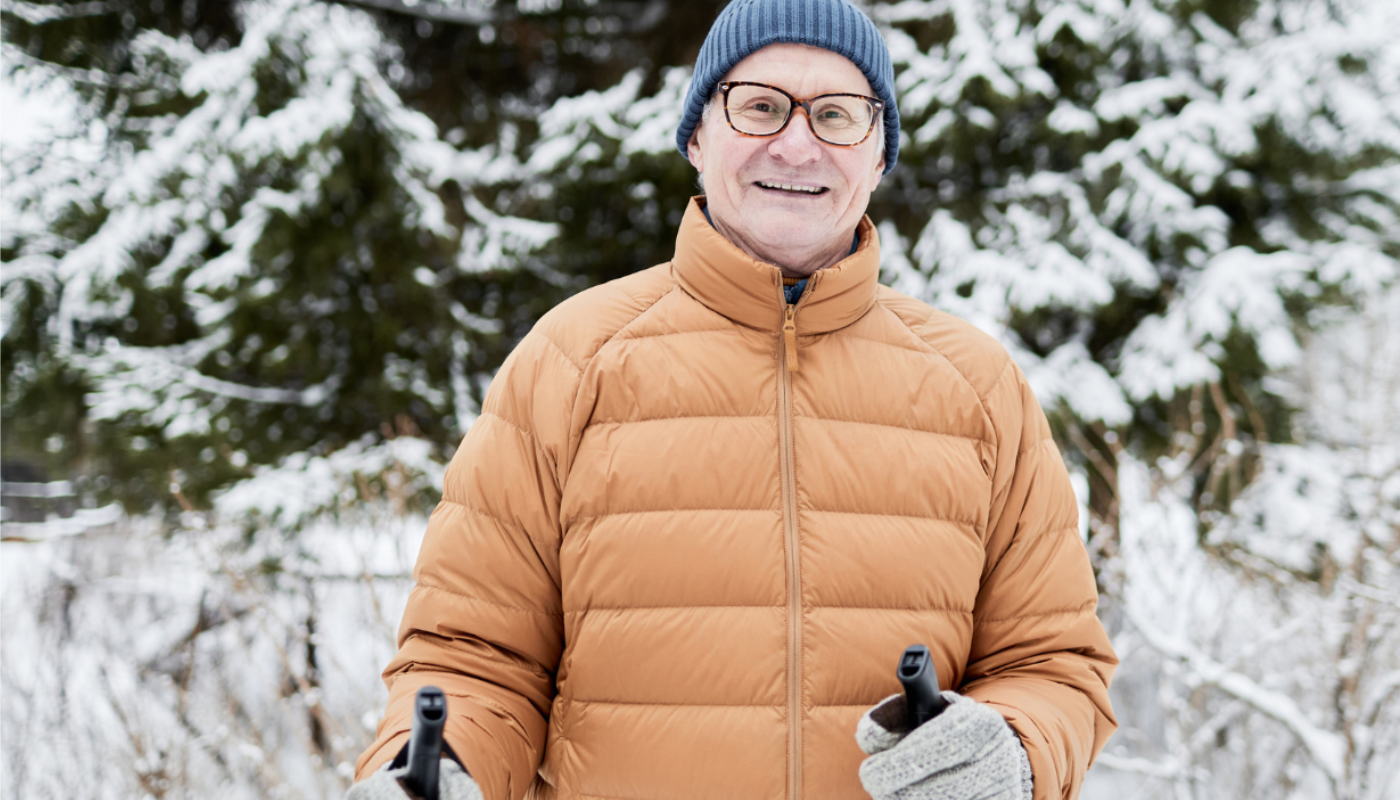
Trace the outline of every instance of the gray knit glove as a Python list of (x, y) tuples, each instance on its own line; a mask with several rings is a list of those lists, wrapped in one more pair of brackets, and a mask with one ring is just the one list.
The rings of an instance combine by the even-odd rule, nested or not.
[[(387, 766), (378, 770), (365, 780), (353, 785), (344, 800), (406, 800), (413, 797), (398, 780), (408, 774), (408, 766), (390, 770)], [(439, 800), (484, 800), (482, 792), (475, 781), (456, 762), (444, 758), (439, 769)]]
[(874, 800), (1032, 800), (1033, 783), (1029, 760), (1019, 738), (999, 713), (978, 701), (947, 691), (941, 693), (950, 704), (941, 714), (910, 733), (907, 722), (905, 695), (893, 695), (865, 713), (857, 726), (857, 744), (869, 755), (858, 771), (864, 787)]

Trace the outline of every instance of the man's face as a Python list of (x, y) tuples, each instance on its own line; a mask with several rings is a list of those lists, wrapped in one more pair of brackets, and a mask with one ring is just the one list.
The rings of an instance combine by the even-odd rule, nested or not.
[[(855, 147), (832, 146), (818, 140), (811, 131), (804, 109), (795, 109), (787, 126), (777, 135), (760, 138), (742, 136), (727, 123), (721, 101), (717, 95), (709, 119), (698, 128), (688, 147), (690, 161), (703, 174), (708, 208), (717, 229), (742, 250), (758, 259), (781, 266), (785, 274), (803, 276), (839, 261), (850, 249), (853, 234), (883, 173), (884, 164), (875, 133)], [(843, 56), (821, 48), (795, 44), (774, 44), (759, 50), (736, 64), (723, 79), (755, 82), (776, 86), (802, 99), (832, 93), (874, 94), (861, 69)], [(802, 186), (817, 192), (779, 189), (779, 185)]]

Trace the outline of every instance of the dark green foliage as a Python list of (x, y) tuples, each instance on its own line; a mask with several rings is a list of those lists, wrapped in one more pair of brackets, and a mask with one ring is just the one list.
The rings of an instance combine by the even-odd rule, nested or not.
[[(331, 126), (312, 150), (281, 159), (232, 157), (241, 178), (216, 203), (224, 219), (199, 255), (169, 274), (161, 271), (179, 231), (146, 239), (117, 278), (93, 290), (122, 312), (75, 321), (66, 334), (55, 316), (64, 287), (56, 276), (6, 279), (6, 304), (15, 320), (3, 339), (5, 458), (43, 465), (53, 476), (101, 476), (131, 508), (205, 506), (210, 493), (295, 452), (327, 453), (370, 435), (422, 434), (450, 453), (495, 369), (533, 322), (571, 292), (669, 260), (682, 210), (695, 189), (693, 168), (669, 146), (627, 149), (615, 130), (634, 130), (622, 114), (578, 134), (574, 155), (536, 170), (529, 161), (547, 134), (541, 127), (559, 101), (636, 82), (635, 103), (665, 95), (670, 68), (690, 65), (723, 1), (565, 0), (549, 11), (523, 11), (514, 3), (401, 6), (346, 1), (372, 15), (388, 44), (373, 56), (401, 103), (433, 121), (439, 137), (459, 153), (487, 154), (498, 169), (489, 177), (455, 173), (427, 185), (442, 207), (448, 231), (417, 218), (404, 178), (403, 132), (387, 123), (370, 96), (347, 127)], [(1259, 24), (1257, 3), (1155, 3), (1141, 7), (1172, 26), (1167, 39), (1149, 37), (1125, 23), (1092, 37), (1068, 23), (1035, 42), (1032, 60), (1048, 87), (975, 76), (949, 97), (902, 105), (905, 139), (898, 164), (873, 197), (870, 216), (900, 233), (912, 262), (936, 212), (964, 227), (978, 250), (1018, 254), (1008, 214), (1026, 212), (1046, 222), (1049, 241), (1086, 260), (1085, 215), (1135, 253), (1151, 274), (1122, 273), (1110, 278), (1111, 297), (1010, 301), (1018, 281), (971, 273), (929, 300), (1005, 305), (999, 323), (1032, 360), (1080, 345), (1105, 376), (1117, 381), (1141, 324), (1169, 313), (1209, 257), (1236, 246), (1267, 254), (1301, 242), (1336, 242), (1336, 188), (1360, 171), (1390, 162), (1396, 155), (1374, 144), (1334, 153), (1268, 117), (1253, 125), (1251, 146), (1213, 149), (1224, 165), (1209, 179), (1157, 153), (1141, 159), (1162, 187), (1147, 190), (1104, 154), (1158, 119), (1173, 119), (1200, 95), (1168, 90), (1149, 114), (1099, 114), (1095, 104), (1124, 84), (1183, 76), (1207, 93), (1216, 85), (1180, 53)], [(1111, 480), (1116, 454), (1129, 447), (1148, 462), (1195, 442), (1201, 508), (1223, 509), (1248, 478), (1259, 443), (1291, 436), (1290, 408), (1264, 381), (1271, 371), (1252, 332), (1240, 329), (1211, 342), (1220, 379), (1130, 400), (1130, 415), (1107, 425), (1051, 398), (1052, 422), (1068, 455)], [(151, 31), (189, 39), (192, 59), (239, 45), (247, 33), (233, 3), (187, 3), (167, 8), (157, 1), (108, 3), (113, 13), (36, 23), (35, 13), (4, 11), (5, 39), (36, 62), (94, 71), (102, 80), (80, 84), (113, 156), (144, 152), (166, 118), (186, 116), (209, 98), (184, 96), (175, 85), (189, 65), (138, 44)], [(291, 212), (274, 211), (250, 256), (258, 269), (199, 299), (230, 303), (216, 325), (228, 340), (187, 366), (231, 386), (324, 393), (318, 403), (262, 402), (205, 392), (190, 395), (209, 421), (200, 431), (177, 429), (136, 410), (94, 420), (91, 408), (102, 381), (84, 361), (112, 341), (145, 349), (187, 346), (211, 334), (185, 282), (231, 246), (221, 237), (261, 189), (292, 193), (320, 156), (333, 161), (314, 201)], [(939, 53), (965, 35), (948, 6), (875, 3), (871, 13), (923, 53)], [(49, 220), (56, 244), (6, 236), (3, 257), (8, 264), (38, 248), (56, 258), (95, 234), (111, 212), (96, 191)], [(557, 236), (478, 265), (471, 232), (491, 227), (475, 210), (557, 226)], [(257, 112), (271, 114), (305, 92), (304, 53), (290, 45), (259, 63)], [(1312, 304), (1344, 300), (1347, 292), (1311, 273), (1283, 298), (1294, 323), (1304, 325)], [(1196, 216), (1179, 220), (1121, 204), (1123, 195), (1173, 191)], [(978, 14), (1015, 16), (1027, 31), (1066, 4), (996, 3)], [(1226, 433), (1247, 445), (1237, 476), (1214, 474), (1210, 453)], [(1027, 182), (1050, 175), (1074, 190), (1027, 193)], [(951, 266), (934, 259), (912, 267), (935, 285)], [(1341, 72), (1365, 75), (1366, 54), (1346, 55)], [(1362, 187), (1349, 193), (1389, 208), (1386, 194)], [(1076, 127), (1055, 116), (1076, 109), (1093, 122)], [(163, 190), (179, 198), (187, 187), (173, 179)], [(6, 167), (23, 172), (37, 166), (18, 158)], [(1400, 257), (1393, 234), (1379, 246)], [(475, 18), (438, 13), (471, 7)], [(1096, 514), (1117, 501), (1098, 499)]]

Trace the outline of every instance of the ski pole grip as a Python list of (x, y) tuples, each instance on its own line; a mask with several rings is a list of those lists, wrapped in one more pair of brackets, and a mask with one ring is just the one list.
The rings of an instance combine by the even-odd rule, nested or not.
[(439, 800), (439, 771), (447, 709), (446, 696), (438, 687), (428, 686), (420, 689), (416, 697), (408, 756), (408, 773), (402, 780), (406, 788), (424, 800)]
[(897, 670), (898, 677), (904, 688), (908, 712), (908, 720), (911, 730), (934, 718), (946, 708), (947, 703), (940, 693), (936, 669), (927, 646), (915, 644), (907, 648), (902, 655)]

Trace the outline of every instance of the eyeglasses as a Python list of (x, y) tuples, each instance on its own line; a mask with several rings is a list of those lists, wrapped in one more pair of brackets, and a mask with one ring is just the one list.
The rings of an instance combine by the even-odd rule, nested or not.
[(791, 119), (795, 108), (800, 107), (806, 111), (809, 127), (818, 139), (830, 145), (849, 147), (861, 144), (869, 137), (884, 106), (884, 102), (874, 97), (845, 93), (827, 94), (808, 99), (798, 98), (779, 88), (763, 84), (744, 81), (724, 81), (717, 85), (723, 94), (726, 116), (731, 127), (741, 135), (757, 137), (773, 136), (783, 131)]

